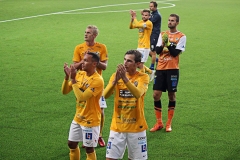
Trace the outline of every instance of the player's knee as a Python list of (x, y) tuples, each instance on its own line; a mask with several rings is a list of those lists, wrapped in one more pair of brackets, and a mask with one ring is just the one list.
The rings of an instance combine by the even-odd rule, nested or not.
[(176, 101), (176, 96), (175, 92), (170, 92), (169, 94), (168, 92), (169, 101)]
[(156, 101), (160, 100), (160, 94), (158, 93), (153, 93), (153, 97), (154, 101)]
[(86, 153), (93, 153), (94, 152), (94, 148), (92, 147), (86, 147), (85, 150), (86, 148)]
[(70, 149), (74, 149), (77, 148), (78, 142), (76, 142), (68, 141), (68, 146)]

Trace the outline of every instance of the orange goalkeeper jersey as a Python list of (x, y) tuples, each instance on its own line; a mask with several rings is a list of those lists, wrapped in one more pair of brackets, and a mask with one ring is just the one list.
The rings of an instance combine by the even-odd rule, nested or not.
[[(94, 45), (95, 46), (88, 46), (85, 41), (84, 43), (80, 44), (75, 47), (73, 58), (72, 60), (75, 62), (81, 62), (79, 61), (83, 60), (85, 52), (88, 51), (98, 53), (100, 57), (100, 61), (103, 61), (108, 60), (108, 54), (107, 50), (106, 45), (105, 45), (101, 43), (96, 42)], [(98, 68), (97, 67), (97, 71), (101, 76), (102, 74), (102, 70)]]
[[(121, 79), (117, 82), (117, 84), (114, 89), (115, 96), (114, 99), (114, 110), (110, 129), (116, 132), (140, 132), (146, 130), (148, 127), (145, 119), (144, 112), (144, 100), (145, 94), (148, 88), (149, 78), (150, 77), (146, 74), (141, 72), (137, 72), (134, 76), (130, 77), (128, 74), (127, 76), (129, 79), (130, 83), (131, 83), (139, 89), (143, 94), (139, 97), (141, 98), (135, 98)], [(104, 93), (108, 93), (109, 91), (109, 86), (111, 86), (115, 78), (115, 72), (111, 77), (108, 85), (105, 89)]]
[[(171, 56), (169, 51), (167, 47), (164, 47), (162, 52), (159, 56), (157, 65), (156, 70), (160, 70), (175, 69), (179, 69), (179, 55), (175, 57)], [(165, 33), (169, 34), (168, 35), (169, 42), (173, 43), (173, 44), (178, 47), (175, 49), (184, 50), (184, 48), (179, 47), (178, 44), (181, 37), (186, 36), (181, 32), (171, 33), (168, 31), (165, 32), (161, 32), (161, 36), (162, 35)]]
[[(102, 95), (102, 92), (104, 88), (104, 84), (102, 76), (100, 76), (96, 71), (93, 75), (89, 76), (88, 77), (85, 71), (79, 71), (77, 74), (75, 79), (76, 79), (78, 87), (80, 91), (84, 92), (88, 90), (92, 93), (91, 97), (85, 101), (76, 101), (76, 113), (74, 117), (74, 120), (79, 124), (83, 126), (89, 127), (98, 126), (100, 125), (101, 115), (101, 111), (99, 103), (99, 100)], [(71, 81), (67, 82), (69, 81), (64, 80), (63, 83), (62, 88), (63, 92), (68, 93), (73, 89)]]
[(134, 19), (134, 21), (130, 23), (130, 24), (129, 28), (131, 29), (138, 28), (139, 30), (138, 35), (139, 33), (138, 44), (138, 48), (141, 48), (150, 49), (150, 38), (152, 31), (153, 25), (151, 21), (149, 20), (148, 19), (145, 23), (143, 20), (139, 21), (136, 20), (138, 19)]

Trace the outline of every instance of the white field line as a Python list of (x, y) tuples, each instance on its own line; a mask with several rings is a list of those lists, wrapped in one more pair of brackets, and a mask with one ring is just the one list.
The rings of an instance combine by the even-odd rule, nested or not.
[[(98, 13), (96, 14), (101, 13), (118, 12), (125, 12), (130, 10), (113, 11), (109, 11), (95, 12), (86, 12), (74, 13), (70, 13), (73, 12), (85, 10), (95, 9), (99, 8), (103, 8), (116, 6), (133, 5), (149, 3), (149, 1), (147, 2), (130, 3), (122, 4), (116, 4), (110, 5), (98, 6), (86, 8), (77, 9), (73, 10), (64, 11), (51, 13), (38, 15), (25, 17), (12, 19), (0, 21), (0, 23), (3, 23), (8, 22), (21, 20), (34, 18), (46, 16), (61, 14), (83, 14)], [(171, 6), (163, 7), (159, 7), (159, 9), (162, 8), (166, 8), (175, 7), (175, 4), (162, 2), (158, 1), (158, 3), (162, 3), (170, 5)], [(175, 1), (173, 0), (172, 0), (170, 1)], [(141, 10), (140, 8), (139, 10)]]

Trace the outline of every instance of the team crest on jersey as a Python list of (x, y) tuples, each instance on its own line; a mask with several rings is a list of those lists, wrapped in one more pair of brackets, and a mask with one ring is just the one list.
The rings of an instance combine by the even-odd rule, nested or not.
[(86, 133), (85, 136), (86, 139), (91, 140), (92, 140), (92, 133)]
[(143, 28), (139, 28), (139, 31), (140, 33), (145, 31), (144, 30)]
[(137, 88), (138, 85), (138, 81), (135, 81), (134, 84)]

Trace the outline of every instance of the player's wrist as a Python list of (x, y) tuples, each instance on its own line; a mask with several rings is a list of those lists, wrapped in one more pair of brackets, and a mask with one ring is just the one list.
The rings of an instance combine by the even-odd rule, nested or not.
[(71, 79), (72, 84), (75, 84), (76, 82), (76, 80), (75, 79)]
[(69, 76), (65, 76), (65, 80), (69, 80)]
[(122, 78), (122, 79), (125, 84), (129, 82), (129, 79), (127, 78)]

